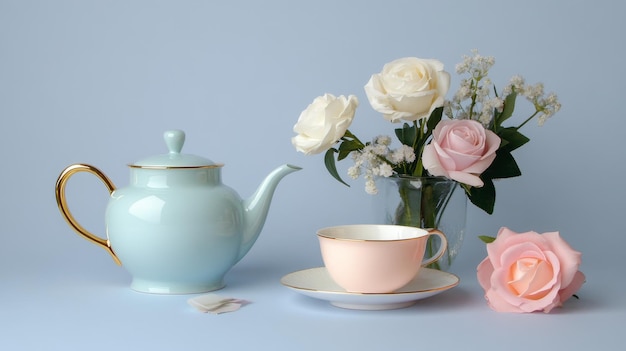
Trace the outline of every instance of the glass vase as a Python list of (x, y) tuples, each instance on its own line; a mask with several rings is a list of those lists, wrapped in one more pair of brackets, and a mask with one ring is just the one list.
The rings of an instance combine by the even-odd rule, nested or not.
[[(418, 227), (423, 228), (435, 228), (440, 230), (445, 234), (448, 241), (448, 248), (441, 259), (427, 267), (447, 271), (461, 249), (466, 225), (466, 218), (467, 198), (463, 190), (457, 182), (443, 177), (424, 177), (394, 176), (377, 179), (378, 193), (374, 198), (376, 213), (381, 216), (378, 220), (383, 223)], [(425, 258), (433, 255), (438, 249), (441, 244), (439, 237), (431, 236), (427, 244)]]

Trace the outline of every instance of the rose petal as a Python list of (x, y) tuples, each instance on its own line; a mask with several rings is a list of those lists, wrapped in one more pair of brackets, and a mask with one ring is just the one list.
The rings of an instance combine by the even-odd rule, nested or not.
[(489, 290), (491, 286), (490, 282), (490, 278), (493, 273), (493, 266), (487, 256), (477, 267), (477, 277), (480, 285), (485, 291)]
[(460, 126), (450, 131), (447, 136), (446, 141), (447, 141), (446, 146), (461, 153), (468, 155), (482, 156), (486, 139), (483, 136), (483, 132), (478, 131), (474, 128), (471, 128), (467, 126)]
[[(364, 88), (368, 99), (373, 109), (385, 115), (390, 115), (394, 113), (394, 111), (390, 103), (387, 101), (384, 88), (380, 80), (380, 76), (377, 74), (372, 75), (370, 79)], [(395, 120), (391, 120), (389, 121), (396, 122)]]
[(389, 103), (391, 104), (392, 108), (397, 114), (401, 114), (403, 119), (412, 118), (415, 120), (429, 117), (430, 114), (428, 109), (419, 109), (423, 106), (427, 106), (430, 107), (436, 95), (436, 91), (430, 90), (430, 91), (407, 95), (403, 95), (399, 96), (389, 95)]
[(492, 289), (497, 292), (501, 299), (509, 304), (517, 307), (524, 312), (530, 312), (541, 311), (547, 308), (552, 308), (552, 304), (558, 299), (558, 292), (560, 285), (558, 281), (553, 287), (553, 289), (548, 291), (545, 295), (537, 299), (533, 299), (525, 296), (519, 296), (506, 284), (509, 274), (508, 269), (496, 269), (491, 279)]
[(473, 165), (464, 170), (467, 172), (479, 173), (483, 172), (492, 164), (496, 157), (496, 152), (500, 146), (501, 140), (496, 134), (489, 130), (485, 130), (486, 136), (486, 140), (485, 144), (487, 148), (484, 152), (481, 160), (477, 162)]
[(535, 300), (542, 298), (557, 284), (558, 271), (558, 259), (556, 263), (557, 267), (553, 267), (548, 261), (542, 260), (535, 258), (527, 258), (525, 257), (518, 260), (515, 265), (511, 266), (511, 273), (512, 279), (509, 284), (518, 294), (519, 296)]
[(508, 248), (507, 244), (511, 239), (515, 238), (518, 234), (505, 227), (501, 227), (498, 233), (497, 232), (496, 240), (486, 245), (488, 256), (493, 265), (495, 269), (501, 267), (500, 261), (500, 257), (503, 251)]
[(547, 269), (544, 276), (538, 276), (537, 280), (532, 288), (529, 292), (529, 298), (536, 298), (544, 296), (547, 291), (553, 289), (558, 289), (562, 286), (562, 282), (561, 277), (559, 273), (561, 269), (559, 260), (554, 253), (550, 252), (546, 252), (545, 254), (548, 259), (546, 263), (549, 267), (549, 272)]
[(492, 164), (496, 157), (495, 153), (481, 158), (470, 165), (467, 168), (463, 169), (464, 172), (477, 174), (481, 174)]
[(427, 144), (424, 149), (422, 156), (422, 161), (425, 168), (428, 169), (429, 173), (434, 176), (443, 176), (449, 178), (446, 170), (442, 167), (437, 154), (436, 151), (435, 145), (431, 144)]
[(558, 232), (550, 232), (542, 234), (542, 237), (548, 240), (551, 248), (555, 253), (561, 264), (561, 277), (563, 285), (566, 286), (570, 285), (576, 274), (581, 263), (582, 254), (579, 252), (572, 249), (570, 245), (561, 238)]
[(438, 85), (437, 83), (436, 87), (438, 91), (439, 98), (435, 101), (431, 110), (434, 110), (435, 107), (443, 106), (443, 96), (445, 96), (449, 90), (451, 78), (450, 74), (444, 70), (443, 63), (432, 59), (431, 65), (437, 69), (437, 74), (438, 80), (437, 78)]
[(499, 296), (500, 301), (501, 299), (500, 305), (504, 302), (509, 305), (514, 306), (518, 308), (524, 303), (524, 299), (516, 294), (509, 286), (507, 283), (509, 279), (509, 274), (508, 269), (499, 268), (501, 269), (496, 269), (495, 268), (490, 280), (491, 287), (489, 296), (491, 296), (489, 301), (492, 301), (496, 295)]
[(518, 307), (518, 306), (510, 304), (506, 300), (502, 298), (498, 291), (492, 289), (488, 291), (485, 295), (485, 297), (488, 302), (489, 307), (495, 311), (499, 312), (520, 313), (525, 312)]
[(443, 148), (444, 152), (454, 161), (454, 168), (449, 170), (460, 171), (464, 171), (469, 167), (470, 167), (477, 162), (481, 161), (481, 155), (476, 156), (469, 154), (465, 153), (461, 153), (453, 149), (447, 148)]
[(547, 241), (539, 233), (534, 232), (517, 233), (503, 226), (498, 233), (495, 241), (487, 245), (487, 251), (491, 260), (497, 269), (500, 265), (500, 258), (503, 252), (512, 246), (524, 243), (533, 243), (539, 251), (549, 251), (551, 248)]
[(577, 271), (569, 285), (565, 286), (559, 293), (560, 299), (563, 302), (567, 300), (577, 292), (585, 282), (586, 278), (582, 272)]
[(528, 293), (529, 298), (535, 299), (543, 297), (547, 291), (554, 289), (559, 290), (562, 283), (559, 272), (561, 271), (560, 263), (557, 256), (552, 252), (544, 252), (546, 259), (545, 263), (549, 266), (547, 270), (543, 272), (546, 275), (539, 275)]
[(448, 173), (448, 177), (461, 183), (462, 183), (475, 187), (482, 187), (485, 183), (477, 176), (469, 173), (453, 171)]
[(447, 172), (454, 171), (457, 169), (455, 160), (446, 152), (448, 151), (444, 149), (437, 143), (432, 143), (428, 145), (432, 145), (434, 147), (436, 155), (442, 168), (444, 168)]

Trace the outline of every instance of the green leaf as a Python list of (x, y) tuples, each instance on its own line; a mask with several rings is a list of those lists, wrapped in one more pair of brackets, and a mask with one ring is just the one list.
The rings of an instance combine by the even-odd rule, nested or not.
[(412, 126), (406, 123), (404, 123), (402, 128), (395, 129), (395, 133), (398, 139), (402, 144), (407, 145), (413, 147), (416, 141), (417, 135), (417, 130), (416, 126)]
[(352, 133), (348, 130), (347, 129), (344, 133), (344, 137), (347, 138), (353, 139), (357, 140), (358, 138)]
[(357, 141), (353, 140), (346, 140), (341, 143), (339, 147), (338, 154), (339, 154), (337, 160), (340, 161), (345, 158), (353, 151), (359, 150), (361, 145), (361, 143)]
[(496, 158), (488, 168), (481, 175), (481, 179), (496, 179), (516, 177), (522, 174), (514, 158), (510, 152), (502, 149), (496, 150)]
[(430, 132), (435, 128), (437, 124), (441, 121), (443, 113), (443, 107), (439, 107), (434, 110), (433, 111), (427, 121), (427, 127)]
[(343, 184), (349, 187), (350, 185), (343, 181), (339, 175), (337, 171), (334, 157), (334, 153), (338, 153), (338, 150), (334, 149), (335, 148), (330, 148), (325, 154), (324, 158), (324, 162), (327, 169), (332, 176), (337, 180)]
[(487, 236), (478, 236), (479, 239), (483, 241), (483, 242), (487, 244), (491, 243), (497, 239), (495, 237)]
[(503, 111), (497, 116), (495, 121), (496, 131), (501, 126), (504, 121), (511, 117), (514, 111), (515, 107), (515, 101), (518, 94), (514, 91), (505, 98), (504, 103)]
[(514, 127), (510, 127), (499, 130), (497, 134), (501, 138), (502, 142), (500, 148), (510, 152), (522, 146), (531, 140), (530, 139), (518, 131), (518, 129)]
[(484, 183), (483, 187), (478, 188), (474, 187), (469, 188), (468, 195), (471, 202), (479, 208), (489, 214), (492, 214), (495, 206), (495, 199), (496, 195), (495, 191), (495, 187), (491, 179), (482, 179), (482, 175), (481, 178)]

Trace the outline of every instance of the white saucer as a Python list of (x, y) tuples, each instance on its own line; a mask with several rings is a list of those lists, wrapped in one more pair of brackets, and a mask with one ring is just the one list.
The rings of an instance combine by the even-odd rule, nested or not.
[(404, 287), (392, 293), (375, 294), (355, 293), (348, 292), (336, 284), (329, 275), (325, 267), (318, 267), (290, 273), (281, 278), (281, 284), (297, 292), (310, 297), (328, 301), (335, 306), (348, 309), (367, 310), (383, 310), (404, 308), (415, 304), (418, 300), (433, 296), (458, 285), (460, 280), (456, 275), (446, 272), (421, 267), (417, 277)]

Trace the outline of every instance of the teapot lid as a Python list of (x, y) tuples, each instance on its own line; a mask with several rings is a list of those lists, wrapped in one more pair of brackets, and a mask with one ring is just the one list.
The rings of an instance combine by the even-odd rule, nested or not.
[(222, 167), (224, 164), (217, 164), (210, 160), (199, 156), (187, 154), (182, 154), (181, 152), (185, 139), (185, 133), (181, 130), (170, 130), (165, 132), (163, 136), (169, 152), (166, 154), (162, 154), (149, 157), (130, 165), (130, 167), (135, 168), (165, 169), (180, 168), (213, 168)]

